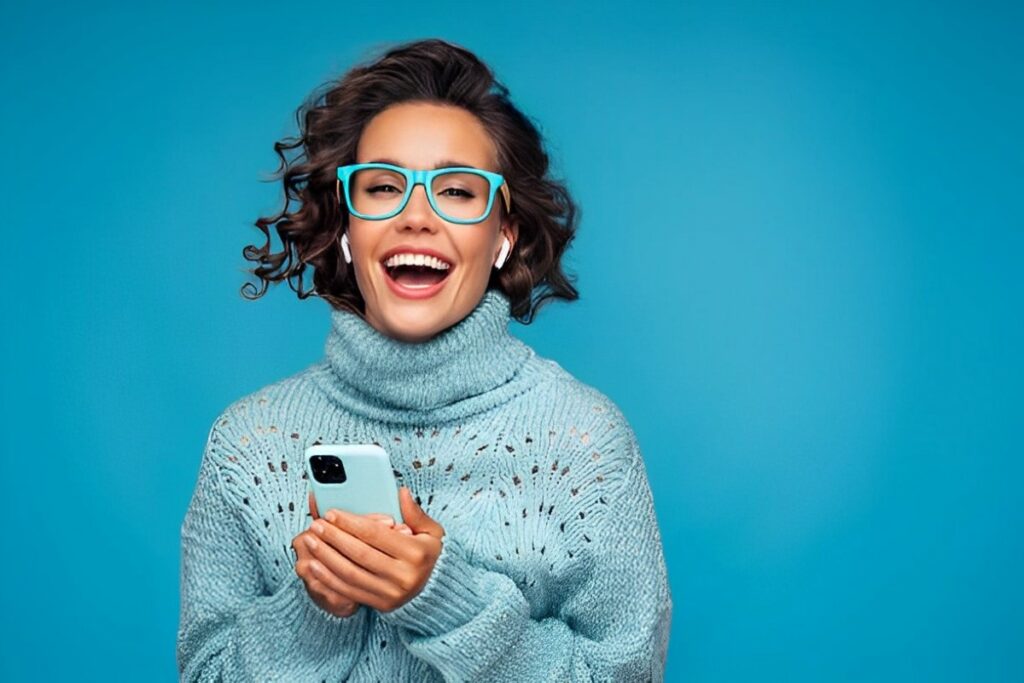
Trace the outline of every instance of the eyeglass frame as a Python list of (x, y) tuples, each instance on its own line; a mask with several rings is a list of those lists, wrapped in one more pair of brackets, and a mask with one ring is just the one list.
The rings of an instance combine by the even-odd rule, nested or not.
[[(423, 185), (430, 205), (436, 214), (446, 221), (458, 224), (476, 224), (484, 221), (490, 215), (495, 195), (500, 188), (507, 212), (511, 211), (510, 191), (504, 177), (498, 173), (472, 167), (460, 166), (431, 169), (411, 169), (383, 162), (366, 163), (337, 166), (336, 192), (341, 195), (341, 183), (345, 185), (344, 197), (349, 212), (356, 217), (367, 220), (385, 220), (401, 213), (406, 207), (416, 185)], [(479, 219), (457, 219), (449, 217), (440, 210), (430, 190), (434, 177), (454, 172), (470, 172), (481, 176), (489, 181), (489, 195), (486, 208)], [(398, 206), (390, 213), (373, 216), (356, 211), (352, 205), (349, 189), (349, 180), (354, 172), (366, 168), (381, 168), (397, 172), (405, 178), (406, 186), (404, 194)]]

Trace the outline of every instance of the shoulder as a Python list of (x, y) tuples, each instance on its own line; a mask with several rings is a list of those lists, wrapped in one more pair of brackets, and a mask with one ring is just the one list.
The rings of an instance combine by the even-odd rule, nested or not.
[(538, 406), (554, 430), (562, 430), (571, 442), (576, 440), (591, 456), (597, 451), (619, 470), (628, 467), (640, 454), (635, 432), (625, 414), (612, 398), (596, 387), (577, 378), (554, 360), (537, 355), (532, 361), (542, 368), (541, 374), (543, 378), (529, 395), (530, 404)]
[[(551, 464), (551, 480), (567, 489), (571, 509), (585, 513), (592, 523), (601, 524), (606, 519), (615, 524), (622, 519), (636, 519), (640, 505), (650, 494), (647, 470), (634, 428), (619, 405), (605, 392), (573, 375), (554, 360), (538, 357), (537, 362), (544, 365), (543, 380), (528, 394), (531, 414), (541, 419), (528, 421), (545, 431), (540, 433), (540, 449), (538, 455), (543, 455)], [(610, 510), (616, 513), (609, 518)]]
[(219, 411), (210, 423), (199, 466), (200, 480), (209, 477), (215, 478), (224, 496), (237, 503), (249, 500), (254, 506), (266, 501), (268, 492), (283, 482), (275, 472), (281, 473), (301, 461), (295, 453), (300, 453), (308, 435), (300, 425), (309, 425), (308, 418), (322, 412), (323, 400), (314, 387), (314, 376), (320, 369), (317, 363), (291, 375), (248, 392), (232, 401)]
[(277, 433), (281, 426), (295, 418), (296, 414), (305, 411), (315, 411), (321, 409), (322, 396), (315, 388), (315, 376), (322, 371), (321, 363), (315, 363), (291, 375), (248, 392), (229, 403), (218, 412), (209, 427), (208, 442), (215, 441), (232, 444), (234, 450), (243, 450), (256, 435)]
[(589, 427), (595, 428), (593, 434), (598, 434), (621, 437), (632, 429), (625, 415), (618, 405), (606, 394), (598, 388), (579, 379), (565, 369), (555, 360), (537, 355), (533, 361), (544, 367), (543, 381), (539, 382), (532, 397), (546, 399), (567, 417), (581, 421)]

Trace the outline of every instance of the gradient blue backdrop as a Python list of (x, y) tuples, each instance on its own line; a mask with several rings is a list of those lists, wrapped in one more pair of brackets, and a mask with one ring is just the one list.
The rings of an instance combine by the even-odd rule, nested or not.
[(0, 11), (4, 230), (3, 515), (8, 530), (2, 572), (4, 626), (0, 675), (5, 680), (174, 680), (180, 531), (208, 427), (220, 409), (244, 394), (298, 371), (320, 357), (328, 326), (328, 306), (278, 287), (256, 303), (242, 300), (243, 246), (258, 239), (252, 220), (278, 207), (273, 141), (295, 132), (294, 110), (310, 91), (384, 43), (437, 35), (465, 45), (488, 61), (545, 135), (555, 163), (583, 208), (581, 228), (568, 260), (583, 297), (573, 305), (553, 304), (516, 334), (616, 401), (632, 421), (644, 450), (666, 548), (675, 608), (668, 668), (669, 680), (1021, 680), (1024, 676), (1022, 614), (1022, 285), (1022, 13), (1019, 5), (973, 9), (949, 3), (624, 4), (620, 6), (312, 2), (294, 6), (250, 2), (210, 7), (178, 3), (82, 7), (5, 3)]

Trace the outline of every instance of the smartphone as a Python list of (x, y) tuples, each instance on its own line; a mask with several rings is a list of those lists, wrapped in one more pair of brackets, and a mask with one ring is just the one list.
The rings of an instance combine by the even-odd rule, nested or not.
[(405, 522), (401, 516), (397, 484), (389, 456), (383, 448), (375, 444), (320, 444), (306, 448), (305, 457), (309, 487), (314, 496), (318, 512), (322, 517), (330, 508), (341, 509), (357, 514), (382, 513), (390, 515), (397, 524)]

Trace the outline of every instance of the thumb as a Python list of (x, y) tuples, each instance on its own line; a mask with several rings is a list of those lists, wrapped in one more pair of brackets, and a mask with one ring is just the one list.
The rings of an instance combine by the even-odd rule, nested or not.
[(404, 523), (410, 527), (414, 533), (427, 533), (439, 539), (444, 536), (444, 530), (442, 526), (427, 515), (417, 503), (408, 487), (402, 486), (399, 491), (400, 507)]

